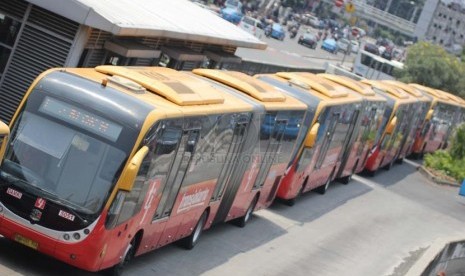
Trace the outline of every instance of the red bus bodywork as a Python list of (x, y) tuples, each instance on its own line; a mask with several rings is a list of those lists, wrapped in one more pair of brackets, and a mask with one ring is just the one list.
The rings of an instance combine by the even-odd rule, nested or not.
[[(352, 137), (347, 133), (355, 129), (359, 118), (355, 115), (362, 107), (362, 98), (358, 95), (351, 93), (344, 87), (310, 73), (278, 73), (274, 75), (261, 75), (257, 77), (272, 84), (293, 95), (300, 95), (303, 99), (306, 92), (307, 97), (304, 101), (316, 111), (315, 118), (311, 123), (309, 134), (318, 123), (318, 133), (315, 145), (311, 148), (302, 145), (298, 155), (291, 165), (283, 179), (278, 191), (277, 197), (287, 201), (290, 205), (294, 204), (295, 198), (300, 194), (317, 188), (320, 193), (324, 193), (327, 189), (329, 184), (335, 177), (341, 165), (341, 158), (345, 146)], [(292, 85), (298, 82), (302, 85)]]
[[(370, 174), (374, 174), (380, 167), (385, 167), (389, 170), (392, 165), (399, 157), (401, 153), (403, 145), (411, 133), (410, 127), (412, 124), (414, 112), (412, 112), (413, 108), (418, 104), (418, 100), (414, 98), (402, 90), (392, 86), (384, 84), (378, 81), (372, 81), (364, 80), (363, 82), (370, 85), (381, 95), (385, 97), (387, 101), (387, 105), (385, 113), (383, 117), (383, 130), (384, 132), (379, 142), (371, 151), (365, 166), (366, 171)], [(389, 133), (388, 129), (392, 129), (392, 133)]]

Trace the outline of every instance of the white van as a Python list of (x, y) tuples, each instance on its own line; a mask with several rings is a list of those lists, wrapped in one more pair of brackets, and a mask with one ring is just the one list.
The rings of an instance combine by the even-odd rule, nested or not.
[(250, 33), (255, 36), (259, 35), (258, 34), (258, 29), (262, 29), (262, 27), (261, 22), (257, 19), (247, 16), (243, 16), (238, 26), (244, 30)]

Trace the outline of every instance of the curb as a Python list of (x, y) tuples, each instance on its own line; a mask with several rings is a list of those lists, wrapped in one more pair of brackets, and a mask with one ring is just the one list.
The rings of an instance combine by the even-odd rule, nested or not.
[(454, 187), (458, 187), (462, 186), (457, 182), (454, 182), (442, 179), (437, 177), (431, 173), (428, 169), (423, 166), (419, 166), (417, 169), (419, 172), (429, 179), (437, 184), (442, 185), (450, 186)]
[(463, 242), (465, 239), (465, 237), (453, 237), (451, 238), (440, 238), (435, 240), (431, 245), (423, 254), (418, 260), (408, 271), (404, 276), (415, 276), (422, 275), (423, 273), (428, 267), (439, 255), (445, 248), (449, 244), (457, 242)]

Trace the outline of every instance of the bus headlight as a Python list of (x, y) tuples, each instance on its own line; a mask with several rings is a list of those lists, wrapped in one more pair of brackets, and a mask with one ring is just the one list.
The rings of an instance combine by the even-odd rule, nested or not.
[(63, 236), (64, 240), (69, 240), (70, 239), (70, 235), (68, 234), (64, 234)]
[(81, 237), (79, 233), (74, 233), (73, 236), (74, 239), (79, 240)]

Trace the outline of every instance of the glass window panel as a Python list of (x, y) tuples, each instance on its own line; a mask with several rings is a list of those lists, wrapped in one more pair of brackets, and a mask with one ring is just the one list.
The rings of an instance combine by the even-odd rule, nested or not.
[(20, 22), (15, 20), (0, 13), (0, 43), (3, 43), (9, 46), (13, 46), (20, 28), (21, 24)]
[(5, 47), (0, 45), (0, 74), (2, 74), (3, 73), (9, 58), (11, 51), (10, 49), (6, 48)]

